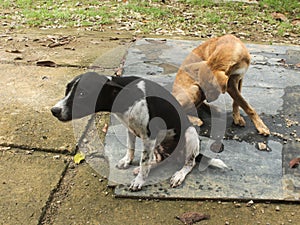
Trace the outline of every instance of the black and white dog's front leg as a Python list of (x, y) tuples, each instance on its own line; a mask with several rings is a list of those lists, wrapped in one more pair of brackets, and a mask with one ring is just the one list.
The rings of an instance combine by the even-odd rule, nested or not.
[(128, 130), (127, 135), (127, 151), (125, 156), (120, 160), (119, 161), (117, 165), (117, 168), (122, 169), (127, 169), (132, 162), (134, 158), (135, 147), (136, 137), (135, 135)]
[(151, 167), (154, 155), (154, 150), (156, 142), (156, 140), (146, 139), (144, 139), (143, 142), (143, 150), (140, 161), (140, 166), (138, 175), (132, 180), (130, 188), (131, 191), (136, 191), (141, 190), (141, 189), (147, 178)]

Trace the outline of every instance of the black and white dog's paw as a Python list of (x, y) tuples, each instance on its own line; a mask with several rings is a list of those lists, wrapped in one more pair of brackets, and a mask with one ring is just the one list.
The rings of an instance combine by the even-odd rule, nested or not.
[(143, 185), (144, 185), (145, 181), (142, 177), (143, 176), (138, 175), (137, 177), (132, 180), (131, 184), (129, 189), (132, 191), (137, 191), (141, 190)]
[(186, 177), (186, 173), (183, 172), (185, 171), (180, 170), (178, 171), (171, 177), (170, 181), (170, 185), (173, 189), (174, 188), (178, 186), (181, 185), (185, 178)]
[(124, 157), (120, 160), (119, 161), (117, 165), (115, 166), (119, 169), (125, 169), (129, 168), (129, 167), (131, 163), (131, 159), (129, 159), (129, 158), (125, 156), (126, 157)]

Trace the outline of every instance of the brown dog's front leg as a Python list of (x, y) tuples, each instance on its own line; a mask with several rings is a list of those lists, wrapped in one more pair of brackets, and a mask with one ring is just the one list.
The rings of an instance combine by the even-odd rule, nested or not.
[(199, 126), (199, 127), (203, 125), (203, 121), (198, 117), (193, 116), (189, 115), (188, 114), (188, 118), (191, 123), (195, 126)]
[(234, 106), (237, 107), (232, 110), (234, 110), (233, 114), (234, 120), (240, 118), (243, 118), (236, 111), (238, 111), (238, 107), (236, 106), (240, 106), (247, 114), (250, 117), (259, 133), (265, 136), (267, 136), (271, 133), (270, 132), (268, 128), (261, 119), (257, 113), (246, 101), (242, 96), (237, 88), (237, 86), (232, 84), (231, 82), (230, 82), (227, 90), (229, 94), (233, 99), (234, 101)]
[[(240, 115), (239, 104), (233, 97), (233, 106), (232, 104), (233, 110), (233, 120), (235, 125), (242, 126), (242, 127), (246, 125), (244, 118)], [(231, 90), (231, 89), (238, 90), (241, 96), (241, 94), (242, 78), (241, 80), (237, 74), (237, 76), (233, 76), (233, 75), (229, 78), (228, 85), (228, 89)]]
[(187, 114), (189, 114), (188, 117), (191, 123), (196, 126), (201, 126), (203, 125), (203, 121), (198, 117), (197, 112), (197, 106), (202, 104), (203, 100), (202, 92), (201, 91), (198, 85), (192, 84), (187, 88), (182, 88), (178, 87), (174, 88), (173, 94), (177, 100), (184, 109)]

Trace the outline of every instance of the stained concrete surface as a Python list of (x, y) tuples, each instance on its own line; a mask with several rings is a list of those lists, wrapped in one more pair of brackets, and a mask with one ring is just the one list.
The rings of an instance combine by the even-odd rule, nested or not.
[(1, 192), (0, 199), (0, 224), (38, 224), (44, 208), (48, 200), (50, 194), (56, 187), (67, 165), (64, 161), (63, 157), (57, 158), (50, 154), (29, 153), (18, 149), (12, 149), (9, 151), (5, 151), (1, 150), (1, 158), (0, 169), (1, 179), (0, 188)]
[[(66, 68), (53, 68), (30, 66), (19, 66), (8, 64), (6, 65), (1, 65), (1, 74), (0, 85), (5, 88), (0, 88), (0, 103), (2, 107), (0, 114), (0, 144), (8, 146), (19, 146), (30, 149), (40, 149), (49, 150), (66, 151), (70, 152), (74, 151), (76, 145), (71, 124), (64, 124), (54, 120), (50, 112), (50, 109), (62, 95), (65, 89), (64, 84), (70, 80), (74, 75), (82, 72), (82, 69)], [(50, 122), (45, 123), (46, 120)]]
[[(1, 164), (0, 181), (1, 191), (0, 204), (1, 208), (0, 219), (0, 224), (181, 224), (175, 217), (185, 212), (194, 211), (210, 214), (211, 219), (201, 224), (278, 224), (295, 223), (299, 222), (298, 205), (285, 203), (271, 203), (267, 202), (250, 204), (237, 201), (174, 201), (162, 200), (122, 199), (116, 198), (113, 189), (107, 187), (109, 174), (106, 165), (95, 168), (93, 164), (93, 158), (99, 159), (98, 153), (103, 151), (102, 147), (87, 149), (95, 152), (91, 155), (87, 155), (87, 162), (76, 166), (72, 162), (72, 157), (67, 153), (74, 153), (77, 141), (87, 121), (83, 121), (82, 127), (74, 131), (73, 123), (60, 123), (51, 117), (49, 110), (53, 103), (63, 96), (66, 81), (83, 71), (93, 68), (102, 73), (112, 75), (122, 61), (126, 49), (131, 44), (132, 36), (127, 34), (87, 32), (81, 33), (67, 30), (61, 31), (42, 31), (28, 30), (11, 33), (3, 31), (0, 37), (0, 48), (2, 60), (0, 65), (1, 99), (1, 127), (0, 160)], [(48, 35), (57, 36), (63, 35), (75, 37), (81, 44), (71, 50), (74, 42), (51, 49), (36, 41), (35, 37), (41, 40), (48, 39)], [(20, 45), (27, 51), (34, 47), (36, 52), (40, 52), (35, 60), (51, 60), (59, 65), (55, 68), (36, 68), (33, 54), (28, 54), (28, 61), (25, 51), (20, 60), (15, 54), (21, 53), (10, 53), (5, 50), (17, 48), (23, 50)], [(282, 93), (283, 99), (282, 113), (289, 111), (298, 113), (296, 94), (298, 89), (291, 86), (286, 88)], [(226, 135), (233, 137), (238, 134), (237, 138), (244, 139), (247, 146), (261, 137), (242, 129), (234, 129)], [(287, 161), (296, 156), (299, 148), (295, 142), (287, 142), (283, 159)], [(292, 178), (285, 183), (290, 189), (293, 197), (295, 186), (293, 177), (298, 176), (298, 169), (291, 170), (285, 166), (283, 172)], [(177, 66), (164, 63), (159, 65), (163, 68), (155, 67), (166, 74), (175, 73)], [(269, 122), (283, 125), (286, 121), (278, 115), (268, 118)], [(101, 129), (108, 120), (104, 116), (98, 120)], [(172, 80), (172, 76), (166, 75), (166, 85)], [(273, 136), (271, 143), (282, 142)], [(191, 46), (182, 44), (187, 53)], [(103, 131), (98, 129), (99, 137), (103, 137)], [(247, 120), (251, 132), (255, 129)], [(294, 115), (290, 115), (289, 119), (298, 120)], [(83, 144), (89, 143), (87, 139), (82, 141)], [(286, 127), (286, 134), (291, 130)], [(261, 152), (250, 152), (255, 155)], [(169, 52), (169, 60), (173, 58)], [(85, 47), (93, 45), (92, 49)], [(96, 170), (101, 169), (100, 175)], [(187, 41), (178, 41), (179, 44)], [(95, 50), (98, 44), (99, 50)], [(130, 67), (126, 66), (128, 72)], [(270, 115), (272, 110), (270, 106)]]

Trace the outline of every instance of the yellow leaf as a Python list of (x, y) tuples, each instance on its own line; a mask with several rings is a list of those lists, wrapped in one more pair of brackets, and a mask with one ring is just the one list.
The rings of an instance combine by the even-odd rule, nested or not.
[(75, 164), (79, 164), (83, 161), (85, 160), (85, 155), (83, 153), (79, 152), (74, 156), (74, 160)]

